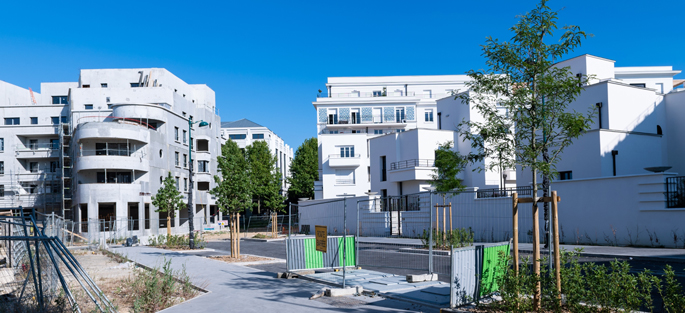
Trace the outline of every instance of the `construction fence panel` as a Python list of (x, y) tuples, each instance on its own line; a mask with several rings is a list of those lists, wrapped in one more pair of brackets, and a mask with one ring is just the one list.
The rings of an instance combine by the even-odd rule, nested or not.
[(502, 257), (508, 257), (510, 252), (510, 242), (503, 242), (499, 243), (480, 245), (451, 249), (450, 294), (450, 303), (451, 307), (455, 307), (465, 305), (479, 300), (480, 298), (488, 296), (498, 290), (499, 287), (497, 281), (504, 273), (507, 262), (500, 262)]
[(287, 254), (288, 258), (288, 270), (292, 271), (310, 269), (329, 269), (340, 268), (344, 266), (355, 266), (355, 236), (331, 236), (327, 238), (327, 252), (321, 252), (316, 250), (316, 238), (312, 237), (304, 237), (292, 238), (288, 240), (287, 249), (289, 249)]

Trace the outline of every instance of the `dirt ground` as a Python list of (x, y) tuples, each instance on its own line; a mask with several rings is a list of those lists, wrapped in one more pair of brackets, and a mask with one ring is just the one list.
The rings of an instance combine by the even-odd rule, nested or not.
[[(130, 312), (134, 311), (126, 307), (121, 298), (117, 297), (116, 293), (123, 281), (133, 275), (134, 263), (129, 262), (125, 263), (120, 263), (114, 260), (98, 251), (91, 251), (87, 249), (72, 250), (72, 252), (80, 264), (112, 303), (116, 306), (121, 313)], [(83, 294), (82, 288), (75, 281), (70, 283), (70, 287), (77, 297), (79, 297), (84, 300), (78, 302), (88, 302), (87, 295)]]
[[(207, 231), (203, 233), (204, 238), (206, 241), (211, 240), (230, 240), (230, 233), (227, 228), (225, 230), (219, 231)], [(258, 234), (263, 235), (267, 237), (267, 239), (271, 239), (271, 232), (240, 232), (240, 238), (252, 238)], [(277, 236), (281, 238), (288, 236), (283, 234), (278, 233)]]

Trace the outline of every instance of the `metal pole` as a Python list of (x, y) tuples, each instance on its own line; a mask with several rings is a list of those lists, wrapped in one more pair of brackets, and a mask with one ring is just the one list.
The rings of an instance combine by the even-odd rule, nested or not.
[(286, 242), (286, 272), (290, 272), (290, 258), (291, 238), (291, 219), (292, 203), (290, 203), (288, 207), (288, 215), (289, 219), (288, 226), (289, 224), (288, 231), (288, 236)]
[(188, 120), (188, 124), (189, 128), (188, 132), (189, 150), (189, 175), (188, 179), (189, 183), (188, 208), (189, 226), (189, 246), (190, 250), (195, 249), (193, 230), (194, 232), (194, 224), (193, 220), (194, 216), (193, 201), (193, 172), (192, 149), (193, 144), (192, 135), (192, 124), (193, 126), (192, 115)]
[(429, 274), (433, 274), (433, 204), (432, 191), (429, 191), (430, 205), (429, 209), (430, 215), (430, 220), (429, 241), (429, 254), (428, 261), (429, 263), (428, 268)]
[(343, 238), (343, 290), (346, 286), (346, 253), (347, 255), (346, 246), (346, 236), (347, 232), (346, 223), (346, 198), (348, 197), (343, 197), (344, 205), (344, 227)]
[(450, 308), (454, 308), (456, 303), (455, 302), (455, 293), (454, 262), (454, 249), (453, 245), (450, 245)]
[(355, 267), (357, 267), (358, 269), (359, 263), (359, 239), (358, 241), (360, 234), (360, 212), (359, 201), (357, 201), (357, 230), (355, 236)]

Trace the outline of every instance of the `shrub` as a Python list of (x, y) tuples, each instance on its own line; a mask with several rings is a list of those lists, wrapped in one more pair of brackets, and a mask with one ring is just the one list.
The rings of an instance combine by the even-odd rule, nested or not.
[[(434, 244), (433, 248), (438, 249), (449, 249), (450, 247), (459, 248), (473, 245), (474, 239), (474, 233), (470, 227), (468, 228), (458, 228), (453, 230), (443, 231), (438, 231), (433, 228), (433, 240)], [(420, 238), (425, 249), (429, 247), (429, 233), (424, 229), (422, 236)]]
[[(148, 246), (152, 246), (157, 247), (175, 249), (184, 249), (189, 248), (189, 240), (187, 235), (163, 235), (155, 236), (153, 235), (148, 238)], [(195, 236), (195, 245), (196, 249), (203, 249), (206, 247), (207, 243), (201, 233), (197, 233)]]

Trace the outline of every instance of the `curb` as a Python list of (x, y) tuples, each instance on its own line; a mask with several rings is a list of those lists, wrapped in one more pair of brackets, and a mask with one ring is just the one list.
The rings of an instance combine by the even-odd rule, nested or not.
[(249, 241), (264, 242), (282, 241), (286, 240), (286, 238), (279, 238), (269, 239), (251, 238), (241, 238), (241, 240)]
[[(621, 255), (611, 254), (595, 253), (591, 253), (583, 252), (578, 255), (584, 257), (593, 257), (612, 258), (624, 260), (646, 261), (653, 262), (670, 263), (674, 263), (685, 264), (685, 258), (675, 258), (652, 256), (641, 256)], [(533, 250), (523, 249), (519, 249), (519, 252), (528, 253), (533, 253)], [(547, 255), (547, 252), (541, 249), (540, 254), (543, 255)]]

